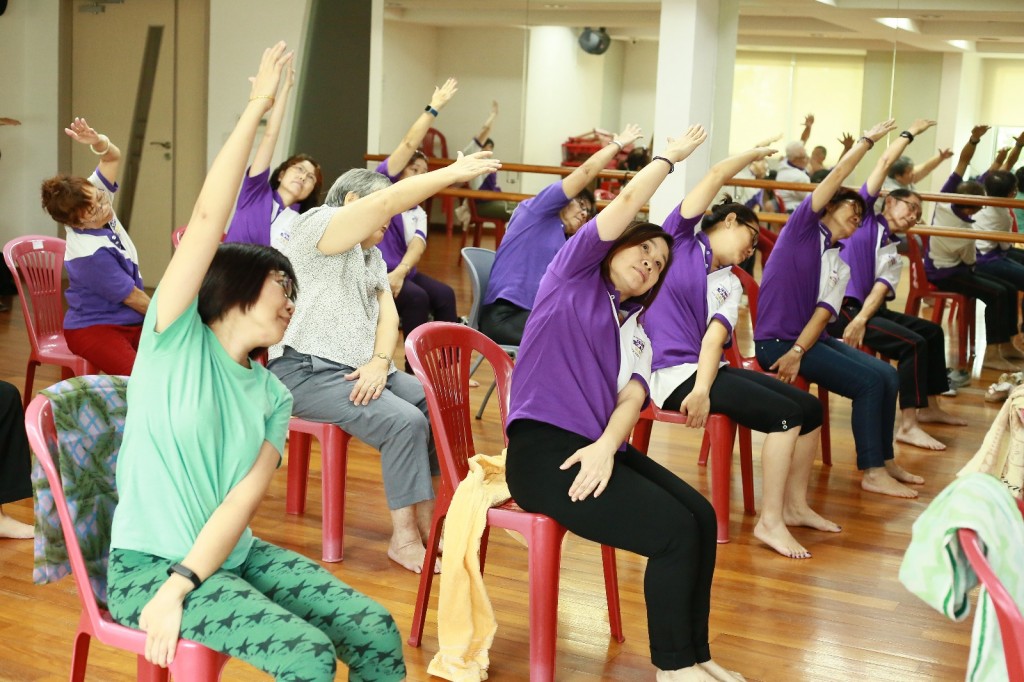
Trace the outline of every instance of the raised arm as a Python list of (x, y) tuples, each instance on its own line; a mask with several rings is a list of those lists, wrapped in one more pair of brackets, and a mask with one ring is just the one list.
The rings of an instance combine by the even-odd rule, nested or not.
[(1023, 132), (1014, 139), (1014, 145), (1011, 149), (1001, 170), (1010, 171), (1012, 172), (1018, 161), (1022, 148), (1024, 148), (1024, 132)]
[(718, 162), (711, 167), (708, 172), (691, 191), (687, 193), (680, 206), (680, 215), (684, 218), (693, 218), (703, 214), (725, 184), (744, 168), (755, 162), (775, 154), (777, 150), (762, 146), (758, 146)]
[(915, 165), (912, 178), (912, 182), (916, 184), (921, 181), (926, 177), (942, 162), (947, 159), (952, 157), (953, 154), (951, 149), (942, 149), (938, 149), (937, 154), (921, 164)]
[(76, 117), (69, 127), (64, 129), (66, 134), (77, 142), (88, 145), (90, 150), (100, 157), (98, 167), (100, 174), (111, 183), (116, 183), (122, 157), (119, 148), (113, 144), (107, 136), (99, 133), (90, 126), (85, 119)]
[(906, 148), (913, 140), (917, 136), (936, 124), (935, 120), (917, 119), (913, 124), (890, 144), (879, 159), (867, 180), (867, 188), (869, 195), (874, 196), (878, 194), (882, 187), (889, 169), (902, 155)]
[(805, 117), (804, 122), (804, 127), (800, 139), (805, 146), (810, 138), (813, 125), (815, 121), (815, 117), (812, 113), (808, 113)]
[(1010, 149), (1005, 147), (998, 150), (987, 172), (994, 172), (1002, 169), (1009, 153)]
[(608, 164), (622, 149), (642, 137), (642, 131), (640, 127), (634, 124), (629, 124), (605, 146), (596, 152), (570, 174), (562, 180), (562, 187), (567, 197), (572, 198), (581, 192)]
[(270, 167), (273, 154), (280, 132), (287, 105), (288, 97), (293, 87), (295, 78), (294, 64), (290, 63), (287, 67), (283, 83), (277, 98), (273, 102), (273, 107), (263, 136), (258, 146), (249, 170), (249, 176), (254, 177), (264, 172)]
[(970, 138), (962, 149), (954, 172), (963, 178), (971, 161), (982, 136), (990, 129), (990, 126), (984, 125), (976, 125), (972, 129)]
[(482, 147), (488, 138), (489, 138), (491, 129), (498, 114), (499, 109), (497, 100), (492, 100), (491, 109), (490, 113), (482, 125), (481, 129), (474, 139)]
[(206, 272), (221, 242), (225, 226), (234, 204), (258, 125), (262, 117), (271, 106), (278, 89), (282, 72), (291, 62), (293, 55), (282, 41), (264, 51), (257, 75), (253, 80), (249, 99), (234, 129), (212, 163), (198, 197), (186, 231), (161, 280), (161, 292), (157, 307), (156, 331), (161, 331), (173, 322), (191, 303), (198, 293)]
[(608, 206), (596, 216), (598, 234), (603, 241), (613, 241), (621, 235), (633, 220), (644, 204), (648, 202), (658, 188), (677, 163), (685, 159), (707, 139), (707, 133), (701, 125), (694, 124), (683, 135), (675, 139), (670, 139), (668, 145), (662, 154), (654, 156), (651, 162), (637, 173)]
[(419, 115), (398, 145), (387, 159), (387, 171), (389, 176), (396, 177), (403, 171), (422, 142), (427, 132), (435, 122), (436, 117), (457, 91), (457, 81), (453, 78), (449, 78), (442, 86), (436, 87), (430, 101), (428, 109)]
[(820, 184), (816, 187), (811, 196), (812, 208), (816, 212), (821, 211), (831, 199), (867, 152), (880, 139), (896, 128), (893, 118), (877, 124), (863, 135), (843, 157)]
[(318, 250), (326, 256), (344, 252), (366, 239), (394, 216), (420, 203), (444, 188), (500, 169), (500, 162), (491, 158), (491, 152), (481, 152), (463, 157), (460, 151), (457, 160), (448, 166), (425, 174), (414, 176), (342, 206), (333, 215), (325, 232), (317, 245)]

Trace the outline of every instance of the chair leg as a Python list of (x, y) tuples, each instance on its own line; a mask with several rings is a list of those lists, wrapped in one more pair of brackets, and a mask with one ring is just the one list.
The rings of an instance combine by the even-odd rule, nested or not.
[(530, 654), (530, 682), (552, 682), (554, 678), (557, 632), (557, 614), (561, 542), (566, 530), (550, 518), (542, 518), (534, 522), (528, 539)]
[(480, 571), (482, 575), (484, 571), (489, 543), (490, 526), (485, 526), (481, 538), (481, 542), (479, 552)]
[(26, 410), (33, 397), (33, 387), (35, 370), (39, 363), (30, 359), (27, 366), (26, 376), (24, 388), (23, 403), (23, 409)]
[(610, 635), (621, 644), (624, 640), (617, 576), (617, 570), (615, 548), (607, 545), (601, 545), (606, 593), (609, 615)]
[(641, 416), (634, 427), (631, 442), (636, 449), (645, 454), (648, 453), (650, 437), (653, 425), (653, 420), (645, 418)]
[(822, 423), (820, 435), (821, 439), (822, 459), (823, 464), (827, 466), (832, 466), (831, 451), (830, 422), (829, 397), (828, 390), (819, 385), (818, 388), (818, 395), (822, 410)]
[(339, 429), (332, 428), (326, 431), (325, 442), (321, 443), (322, 453), (323, 516), (322, 521), (322, 559), (326, 562), (338, 562), (343, 560), (344, 548), (344, 514), (347, 468), (347, 451), (349, 435)]
[(709, 434), (705, 429), (702, 441), (702, 443), (698, 460), (698, 465), (706, 467), (711, 447), (711, 442)]
[(741, 480), (745, 515), (756, 515), (754, 500), (752, 450), (752, 441), (750, 429), (737, 425), (740, 450)]
[(492, 383), (484, 397), (479, 409), (478, 410), (475, 418), (481, 421), (483, 413), (490, 398), (495, 389), (496, 385), (496, 381)]
[(310, 435), (294, 430), (289, 432), (286, 508), (286, 512), (290, 514), (304, 514), (307, 494), (307, 484), (310, 454)]
[(736, 429), (735, 421), (724, 417), (709, 420), (710, 426), (705, 430), (714, 432), (711, 438), (712, 456), (712, 504), (715, 511), (717, 523), (717, 542), (721, 544), (730, 542), (729, 529), (731, 471), (732, 455)]
[(445, 514), (440, 505), (437, 505), (432, 518), (424, 567), (420, 574), (420, 583), (415, 606), (410, 634), (407, 641), (410, 646), (419, 647), (422, 641), (422, 637), (432, 584), (433, 570), (426, 570), (427, 566), (432, 566), (438, 555), (437, 551), (441, 535), (442, 524)]
[[(70, 679), (71, 682), (84, 682), (91, 640), (91, 636), (86, 632), (79, 630), (76, 634), (74, 641), (72, 655)], [(83, 610), (83, 618), (86, 614)]]
[[(148, 662), (143, 655), (137, 655), (137, 682), (168, 682), (169, 678), (169, 669)], [(186, 678), (190, 680), (196, 678)]]

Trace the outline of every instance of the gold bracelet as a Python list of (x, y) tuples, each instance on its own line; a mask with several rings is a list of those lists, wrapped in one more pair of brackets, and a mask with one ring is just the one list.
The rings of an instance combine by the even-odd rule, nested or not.
[(270, 100), (271, 104), (273, 104), (276, 98), (272, 95), (256, 95), (251, 97), (247, 100), (250, 102), (254, 101), (258, 99), (266, 99)]

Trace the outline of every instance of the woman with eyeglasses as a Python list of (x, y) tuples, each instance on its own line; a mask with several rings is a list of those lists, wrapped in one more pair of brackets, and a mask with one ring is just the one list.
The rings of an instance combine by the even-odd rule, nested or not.
[(77, 118), (64, 130), (67, 135), (100, 157), (98, 166), (88, 178), (60, 174), (43, 182), (41, 190), (42, 206), (53, 219), (66, 227), (65, 268), (68, 274), (69, 285), (65, 293), (68, 309), (64, 317), (64, 333), (70, 350), (95, 366), (97, 370), (114, 375), (131, 375), (135, 360), (144, 318), (151, 300), (144, 290), (137, 249), (112, 208), (113, 195), (118, 189), (117, 179), (122, 157), (119, 148), (89, 125), (84, 118)]
[(661, 408), (683, 412), (690, 428), (703, 428), (711, 412), (724, 414), (746, 428), (766, 433), (762, 453), (764, 492), (761, 513), (754, 530), (755, 536), (780, 554), (794, 559), (810, 558), (810, 553), (790, 534), (789, 526), (803, 526), (829, 532), (840, 532), (840, 527), (817, 514), (808, 504), (806, 494), (810, 472), (816, 452), (822, 418), (821, 404), (814, 396), (762, 373), (733, 367), (722, 361), (723, 349), (731, 344), (743, 287), (729, 267), (744, 262), (754, 251), (760, 226), (756, 214), (744, 205), (726, 199), (704, 214), (713, 199), (737, 172), (775, 153), (774, 148), (758, 147), (716, 163), (666, 220), (663, 228), (674, 237), (673, 256), (675, 265), (667, 275), (661, 295), (651, 306), (646, 318), (654, 352), (651, 397)]
[(932, 450), (943, 450), (946, 446), (920, 428), (920, 422), (934, 422), (964, 426), (966, 421), (941, 410), (937, 397), (950, 389), (946, 368), (945, 336), (941, 327), (927, 320), (888, 309), (885, 302), (894, 298), (904, 264), (896, 249), (900, 241), (897, 235), (916, 225), (921, 216), (921, 198), (914, 191), (904, 189), (892, 190), (885, 199), (881, 215), (875, 212), (876, 201), (889, 168), (901, 155), (914, 138), (936, 124), (933, 120), (918, 119), (887, 148), (860, 191), (866, 210), (861, 226), (842, 243), (841, 258), (850, 266), (851, 276), (837, 318), (827, 328), (829, 334), (853, 348), (863, 346), (897, 361), (901, 423), (895, 434), (897, 441)]
[(271, 111), (262, 139), (243, 178), (232, 219), (224, 241), (268, 245), (281, 249), (290, 238), (292, 226), (297, 216), (319, 205), (323, 179), (320, 165), (310, 156), (302, 153), (291, 156), (271, 171), (270, 166), (285, 114), (288, 97), (294, 86), (295, 77), (294, 66), (290, 64), (278, 96), (269, 99)]
[(523, 202), (515, 209), (496, 254), (480, 313), (480, 331), (500, 344), (518, 345), (522, 339), (527, 319), (534, 305), (541, 279), (553, 258), (566, 243), (595, 213), (593, 195), (585, 188), (622, 150), (641, 138), (641, 128), (630, 123), (606, 145), (591, 156), (569, 175), (543, 189), (535, 196)]
[(281, 339), (295, 309), (296, 282), (290, 261), (270, 246), (220, 243), (259, 124), (293, 56), (283, 42), (265, 50), (238, 123), (213, 162), (198, 196), (188, 229), (162, 278), (146, 317), (136, 370), (128, 387), (126, 424), (117, 462), (116, 481), (119, 501), (114, 513), (107, 576), (108, 609), (117, 623), (146, 631), (145, 659), (165, 667), (173, 662), (179, 637), (189, 639), (248, 663), (280, 680), (334, 681), (338, 658), (348, 666), (350, 679), (398, 682), (406, 677), (401, 637), (388, 610), (345, 584), (313, 560), (255, 537), (248, 525), (280, 465), (293, 401), (286, 387), (252, 356)]
[(837, 318), (850, 276), (850, 267), (841, 259), (837, 242), (854, 234), (865, 212), (865, 201), (859, 192), (840, 186), (874, 143), (896, 128), (892, 119), (877, 124), (862, 136), (809, 196), (802, 201), (782, 230), (763, 275), (759, 299), (759, 310), (754, 332), (756, 358), (762, 367), (776, 371), (781, 382), (792, 383), (798, 375), (835, 393), (852, 399), (852, 426), (857, 455), (857, 466), (863, 473), (861, 486), (866, 491), (906, 498), (917, 497), (917, 492), (905, 484), (921, 484), (924, 480), (903, 470), (894, 460), (893, 436), (899, 378), (896, 370), (887, 363), (827, 335), (826, 325)]

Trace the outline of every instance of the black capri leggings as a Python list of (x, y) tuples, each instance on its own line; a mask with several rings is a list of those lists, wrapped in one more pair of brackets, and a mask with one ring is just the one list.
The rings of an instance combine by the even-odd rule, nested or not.
[(567, 493), (580, 468), (578, 464), (564, 471), (558, 467), (577, 450), (593, 443), (590, 439), (543, 422), (521, 419), (510, 425), (505, 476), (514, 500), (525, 510), (548, 515), (578, 536), (648, 557), (644, 585), (652, 663), (661, 670), (675, 670), (710, 660), (708, 625), (711, 587), (716, 555), (716, 520), (712, 506), (702, 495), (670, 471), (631, 447), (616, 454), (610, 482), (600, 497), (572, 502)]
[[(796, 428), (806, 435), (822, 425), (822, 413), (820, 401), (813, 395), (759, 372), (724, 365), (719, 371), (709, 393), (711, 412), (723, 414), (742, 426), (758, 432), (769, 433), (785, 431)], [(691, 377), (677, 387), (665, 402), (663, 408), (670, 410), (679, 410), (682, 402), (693, 389), (697, 377), (695, 372)]]
[(503, 299), (499, 299), (493, 303), (482, 307), (480, 313), (479, 327), (481, 332), (499, 344), (510, 345), (520, 345), (528, 317), (531, 311), (520, 307)]

